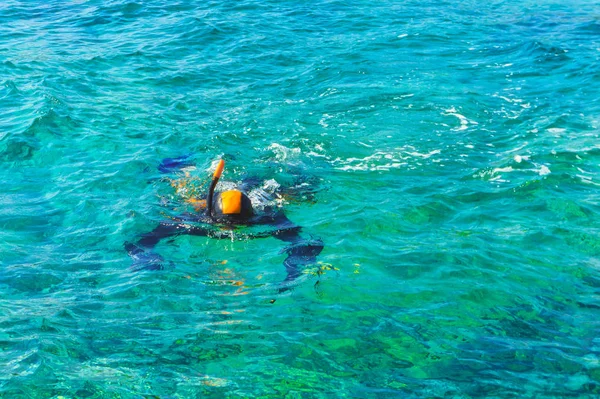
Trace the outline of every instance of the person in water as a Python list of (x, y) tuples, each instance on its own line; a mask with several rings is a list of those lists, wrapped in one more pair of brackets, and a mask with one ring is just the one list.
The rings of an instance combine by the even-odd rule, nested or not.
[[(192, 203), (197, 212), (193, 214), (188, 214), (162, 222), (152, 231), (142, 235), (136, 243), (125, 243), (125, 249), (134, 261), (134, 269), (161, 270), (164, 262), (161, 256), (152, 250), (163, 239), (184, 235), (202, 236), (220, 239), (231, 239), (233, 229), (242, 226), (267, 226), (272, 230), (266, 233), (245, 235), (250, 238), (274, 237), (289, 244), (282, 250), (288, 255), (283, 263), (287, 273), (284, 284), (290, 283), (300, 275), (302, 266), (316, 263), (316, 258), (324, 248), (321, 239), (306, 240), (300, 236), (301, 228), (288, 219), (280, 208), (267, 206), (263, 207), (255, 206), (248, 195), (249, 191), (258, 183), (258, 179), (247, 179), (236, 189), (214, 192), (224, 168), (224, 160), (220, 160), (213, 176), (205, 202), (197, 199), (192, 199), (188, 202)], [(159, 170), (164, 173), (193, 165), (186, 156), (181, 158), (166, 159), (160, 164)]]

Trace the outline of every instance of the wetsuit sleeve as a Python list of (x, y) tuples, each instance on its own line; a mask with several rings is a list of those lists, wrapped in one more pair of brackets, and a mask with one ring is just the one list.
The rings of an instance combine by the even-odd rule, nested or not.
[(181, 234), (181, 230), (177, 225), (171, 224), (161, 223), (152, 231), (141, 236), (137, 243), (132, 243), (126, 242), (124, 246), (127, 252), (133, 261), (132, 270), (162, 270), (164, 261), (162, 257), (153, 251), (153, 248), (163, 239)]
[[(132, 267), (135, 270), (162, 270), (164, 261), (160, 255), (153, 251), (154, 247), (162, 240), (168, 238), (184, 234), (198, 236), (215, 236), (205, 228), (197, 226), (189, 226), (181, 224), (165, 223), (160, 223), (155, 229), (148, 233), (143, 234), (139, 240), (135, 243), (125, 243), (125, 248), (134, 263)], [(215, 238), (225, 238), (216, 236)]]
[(165, 238), (168, 238), (180, 234), (182, 229), (178, 226), (174, 224), (160, 223), (155, 229), (148, 233), (142, 235), (140, 239), (137, 243), (137, 245), (145, 248), (146, 249), (151, 249), (158, 244), (159, 241)]

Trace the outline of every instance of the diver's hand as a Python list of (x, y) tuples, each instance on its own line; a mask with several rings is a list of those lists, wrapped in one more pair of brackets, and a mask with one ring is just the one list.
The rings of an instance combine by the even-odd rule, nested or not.
[(286, 252), (289, 256), (283, 262), (287, 272), (287, 276), (283, 283), (291, 282), (301, 275), (300, 267), (316, 263), (316, 258), (324, 248), (322, 240), (307, 240), (298, 242), (285, 248), (282, 252)]
[(299, 241), (293, 244), (286, 247), (281, 251), (288, 254), (288, 259), (293, 257), (301, 259), (302, 258), (314, 258), (320, 254), (324, 247), (323, 242), (319, 239), (314, 240), (305, 240)]
[(160, 255), (150, 250), (147, 250), (141, 247), (131, 243), (126, 242), (125, 245), (125, 249), (133, 261), (133, 263), (129, 270), (135, 271), (146, 270), (163, 270), (164, 268), (163, 264), (164, 260)]

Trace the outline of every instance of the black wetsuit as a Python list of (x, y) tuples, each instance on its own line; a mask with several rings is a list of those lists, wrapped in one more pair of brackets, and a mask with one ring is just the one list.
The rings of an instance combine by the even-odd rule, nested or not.
[[(316, 263), (316, 256), (323, 250), (323, 242), (318, 239), (307, 240), (300, 236), (301, 227), (290, 221), (280, 209), (271, 207), (266, 207), (259, 212), (246, 220), (218, 220), (206, 214), (187, 214), (173, 220), (162, 222), (151, 232), (143, 234), (136, 243), (125, 243), (125, 248), (134, 261), (134, 270), (159, 270), (163, 268), (163, 258), (152, 250), (162, 239), (184, 235), (201, 236), (222, 239), (231, 239), (231, 228), (239, 226), (267, 226), (272, 228), (270, 232), (244, 235), (249, 238), (273, 237), (290, 244), (282, 250), (289, 256), (283, 261), (287, 274), (284, 283), (291, 282), (301, 274), (301, 266)], [(191, 164), (187, 157), (176, 158), (164, 160), (158, 168), (162, 173), (169, 172)], [(255, 179), (246, 179), (240, 187), (241, 191), (247, 191), (259, 181)], [(218, 229), (219, 225), (226, 229)]]

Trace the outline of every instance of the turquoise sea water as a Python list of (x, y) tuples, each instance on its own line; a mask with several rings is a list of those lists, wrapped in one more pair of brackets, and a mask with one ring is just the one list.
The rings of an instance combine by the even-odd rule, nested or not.
[[(591, 398), (600, 396), (600, 205), (600, 146), (597, 133), (600, 122), (600, 5), (590, 1), (298, 1), (7, 1), (0, 10), (0, 398), (565, 398)], [(291, 292), (277, 293), (285, 274), (280, 240), (217, 240), (186, 236), (161, 242), (155, 250), (170, 264), (165, 270), (134, 272), (124, 246), (185, 206), (156, 168), (162, 159), (191, 153), (198, 164), (189, 176), (204, 184), (216, 158), (228, 160), (223, 181), (236, 181), (247, 174), (284, 184), (299, 173), (317, 183), (313, 196), (288, 200), (283, 206), (289, 218), (303, 226), (305, 236), (321, 237), (325, 245), (318, 264), (308, 267)]]

